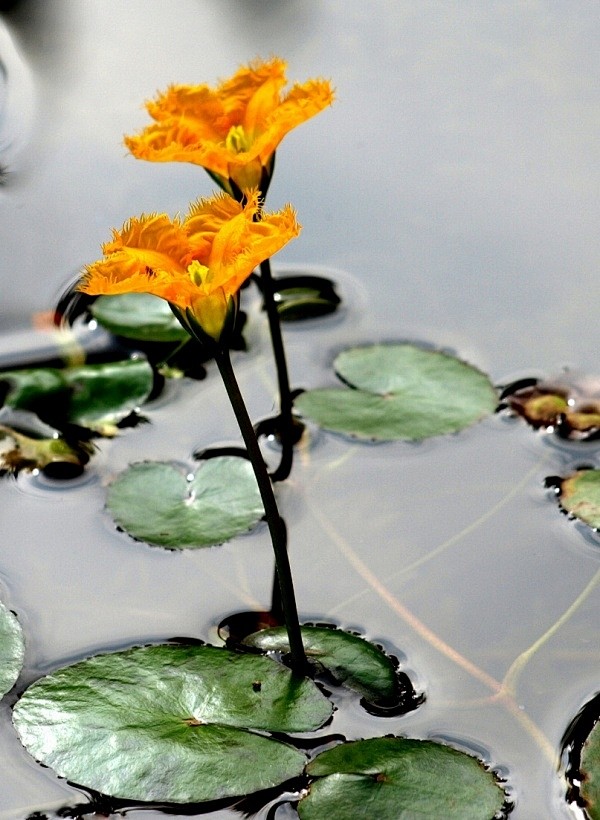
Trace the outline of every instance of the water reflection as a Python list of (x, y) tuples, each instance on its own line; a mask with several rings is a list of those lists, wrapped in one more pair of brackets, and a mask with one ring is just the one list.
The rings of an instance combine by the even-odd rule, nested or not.
[[(108, 229), (142, 210), (175, 213), (212, 186), (201, 170), (136, 162), (125, 155), (120, 138), (146, 122), (141, 102), (171, 82), (213, 82), (256, 54), (283, 53), (293, 78), (323, 74), (337, 85), (338, 100), (328, 115), (286, 141), (269, 198), (273, 209), (291, 198), (305, 230), (287, 265), (349, 271), (343, 312), (306, 328), (286, 328), (292, 382), (307, 387), (329, 383), (334, 352), (356, 341), (415, 338), (450, 347), (498, 378), (555, 372), (566, 362), (597, 374), (598, 149), (597, 14), (583, 5), (484, 6), (340, 3), (199, 0), (123, 2), (116, 0), (22, 2), (0, 25), (0, 165), (8, 165), (8, 184), (0, 189), (1, 324), (4, 328), (12, 315), (30, 327), (30, 312), (48, 308), (81, 264), (95, 258)], [(463, 434), (418, 445), (360, 446), (320, 431), (298, 457), (291, 486), (281, 490), (303, 617), (360, 627), (400, 648), (426, 704), (383, 730), (451, 738), (506, 769), (518, 799), (514, 819), (569, 817), (554, 764), (528, 729), (494, 697), (494, 690), (452, 660), (450, 647), (500, 685), (510, 669), (518, 708), (539, 728), (557, 754), (566, 723), (598, 688), (598, 589), (589, 586), (598, 569), (598, 540), (561, 515), (543, 480), (584, 455), (515, 421), (495, 417)], [(93, 480), (62, 489), (31, 480), (0, 484), (3, 512), (2, 595), (24, 622), (29, 638), (24, 682), (85, 653), (180, 634), (206, 637), (227, 614), (270, 604), (273, 560), (261, 532), (218, 549), (173, 556), (128, 540), (103, 513), (106, 484), (131, 461), (185, 459), (195, 450), (239, 439), (211, 369), (204, 383), (179, 387), (176, 402), (157, 402), (150, 423), (105, 445), (94, 461)], [(1, 819), (8, 820), (84, 799), (79, 792), (30, 760), (16, 741), (5, 701), (0, 718)], [(240, 360), (240, 377), (255, 419), (270, 415), (276, 389), (257, 311), (249, 323), (252, 355)], [(369, 737), (381, 729), (358, 710), (336, 716), (336, 732)], [(145, 820), (154, 814), (139, 810), (128, 815)]]

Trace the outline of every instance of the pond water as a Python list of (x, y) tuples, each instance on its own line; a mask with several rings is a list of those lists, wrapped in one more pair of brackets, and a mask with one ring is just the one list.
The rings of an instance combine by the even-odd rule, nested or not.
[[(7, 170), (0, 194), (1, 357), (20, 338), (35, 347), (34, 316), (50, 308), (83, 263), (95, 260), (112, 227), (143, 211), (183, 212), (190, 201), (213, 190), (202, 168), (136, 162), (122, 148), (122, 135), (146, 125), (142, 102), (172, 82), (214, 82), (256, 55), (280, 54), (288, 60), (291, 80), (328, 76), (338, 89), (335, 106), (287, 137), (279, 153), (268, 208), (292, 201), (305, 229), (276, 260), (275, 272), (308, 271), (336, 279), (344, 307), (337, 315), (284, 329), (293, 386), (312, 387), (335, 383), (330, 363), (337, 351), (356, 343), (410, 338), (452, 350), (503, 384), (518, 377), (554, 374), (566, 366), (597, 374), (598, 156), (599, 93), (597, 47), (600, 24), (589, 3), (432, 3), (343, 0), (181, 0), (176, 5), (149, 0), (21, 2), (0, 25), (0, 164)], [(396, 733), (443, 739), (479, 755), (507, 778), (518, 820), (572, 817), (557, 770), (562, 736), (578, 710), (599, 688), (600, 540), (562, 515), (543, 480), (584, 463), (598, 465), (600, 444), (569, 444), (531, 430), (520, 420), (497, 415), (463, 432), (419, 444), (358, 444), (310, 427), (285, 486), (278, 486), (302, 618), (353, 627), (396, 652), (426, 702), (404, 717), (373, 718), (351, 703), (326, 730), (354, 738)], [(217, 641), (217, 624), (230, 613), (269, 605), (273, 563), (264, 526), (219, 548), (171, 553), (134, 542), (116, 529), (104, 509), (106, 484), (131, 462), (146, 459), (188, 461), (194, 450), (240, 440), (220, 380), (211, 367), (206, 381), (175, 383), (144, 411), (150, 422), (102, 444), (82, 477), (65, 484), (26, 474), (0, 484), (3, 532), (0, 560), (0, 598), (19, 615), (27, 640), (26, 665), (15, 691), (0, 703), (0, 819), (15, 820), (87, 800), (86, 795), (39, 766), (23, 750), (10, 723), (10, 709), (18, 692), (39, 676), (90, 653), (181, 635)], [(264, 317), (249, 297), (248, 353), (235, 354), (236, 368), (254, 420), (271, 414), (277, 393)], [(129, 818), (163, 817), (157, 810), (131, 809)], [(240, 816), (228, 809), (213, 816)]]

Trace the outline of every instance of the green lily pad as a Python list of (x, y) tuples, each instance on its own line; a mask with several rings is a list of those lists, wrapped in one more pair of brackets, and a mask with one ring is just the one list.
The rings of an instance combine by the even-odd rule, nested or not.
[(391, 344), (355, 348), (342, 352), (334, 362), (336, 373), (351, 388), (315, 389), (300, 394), (295, 401), (295, 407), (301, 415), (330, 430), (369, 440), (417, 440), (458, 431), (473, 424), (493, 412), (497, 404), (496, 392), (488, 377), (480, 371), (455, 357), (409, 344)]
[(252, 528), (265, 514), (251, 464), (247, 459), (234, 456), (221, 456), (202, 461), (195, 475), (189, 476), (172, 464), (157, 462), (143, 462), (132, 465), (111, 484), (108, 491), (107, 506), (117, 524), (134, 538), (152, 545), (175, 549), (205, 547), (220, 544)]
[(23, 664), (25, 647), (22, 629), (15, 615), (0, 602), (0, 697), (4, 696), (14, 685), (20, 673)]
[(298, 803), (298, 812), (301, 820), (336, 820), (359, 819), (397, 820), (401, 818), (426, 818), (430, 820), (490, 820), (501, 810), (506, 798), (491, 772), (487, 771), (475, 758), (447, 746), (430, 741), (387, 737), (345, 743), (320, 753), (307, 767), (307, 774), (320, 778), (311, 784), (308, 795)]
[(153, 386), (153, 370), (145, 359), (141, 358), (61, 369), (53, 368), (42, 368), (0, 373), (0, 381), (8, 385), (5, 401), (6, 406), (16, 409), (35, 411), (43, 421), (50, 421), (54, 426), (62, 427), (68, 424), (76, 424), (96, 431), (104, 435), (114, 435), (118, 424), (148, 398)]
[(581, 795), (586, 803), (586, 812), (592, 820), (600, 820), (600, 722), (597, 721), (582, 748), (580, 768), (581, 774)]
[(69, 421), (98, 431), (105, 435), (114, 434), (118, 423), (133, 412), (148, 398), (153, 386), (153, 372), (147, 361), (142, 358), (71, 368), (64, 371), (65, 378), (72, 391), (69, 413)]
[(103, 327), (113, 334), (138, 341), (157, 342), (176, 342), (189, 340), (189, 335), (183, 328), (175, 317), (166, 301), (150, 294), (132, 293), (109, 296), (100, 296), (90, 307), (90, 312)]
[(8, 371), (0, 374), (0, 381), (7, 385), (7, 390), (4, 401), (5, 406), (26, 410), (35, 410), (40, 400), (46, 400), (50, 397), (56, 396), (67, 391), (67, 386), (61, 370), (54, 368), (36, 368), (22, 370)]
[(251, 793), (277, 785), (300, 774), (306, 761), (304, 755), (294, 748), (248, 730), (291, 732), (314, 731), (330, 717), (332, 706), (309, 679), (294, 677), (290, 671), (260, 655), (246, 655), (206, 646), (156, 645), (96, 656), (59, 670), (31, 685), (14, 707), (13, 722), (24, 745), (37, 760), (77, 784), (114, 797), (141, 801), (198, 802)]
[(560, 504), (567, 512), (594, 528), (600, 528), (600, 470), (592, 469), (578, 471), (569, 477), (565, 478), (560, 485)]
[[(341, 630), (321, 627), (303, 626), (301, 630), (303, 643), (308, 660), (319, 668), (326, 670), (336, 682), (358, 692), (371, 702), (392, 699), (397, 693), (398, 685), (395, 667), (390, 658), (375, 645), (358, 636), (350, 634)], [(277, 627), (250, 634), (242, 643), (261, 649), (266, 652), (289, 653), (289, 645), (286, 628)]]
[(319, 317), (335, 312), (342, 301), (335, 291), (335, 284), (332, 280), (322, 277), (310, 275), (281, 276), (274, 280), (274, 296), (278, 314), (282, 321), (296, 322)]

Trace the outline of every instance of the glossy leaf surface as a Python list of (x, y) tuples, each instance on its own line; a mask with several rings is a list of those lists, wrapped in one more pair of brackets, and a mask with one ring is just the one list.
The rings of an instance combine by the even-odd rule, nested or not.
[(92, 429), (104, 435), (114, 435), (118, 423), (130, 414), (148, 398), (153, 386), (153, 375), (151, 367), (145, 359), (139, 358), (113, 362), (78, 366), (63, 369), (45, 368), (8, 372), (0, 375), (0, 381), (9, 384), (5, 402), (8, 407), (36, 412), (40, 418), (61, 429), (68, 424), (75, 424)]
[(278, 315), (282, 321), (295, 322), (316, 318), (335, 312), (338, 308), (341, 301), (335, 290), (335, 284), (332, 280), (322, 277), (305, 274), (299, 275), (279, 277), (274, 280), (274, 294)]
[(333, 362), (337, 375), (353, 389), (320, 389), (303, 392), (294, 402), (299, 413), (330, 430), (369, 440), (417, 440), (458, 431), (473, 424), (494, 411), (497, 403), (496, 393), (487, 376), (475, 368), (450, 355), (404, 343), (356, 348), (342, 352)]
[(302, 820), (372, 820), (424, 819), (431, 820), (491, 820), (503, 806), (505, 795), (489, 772), (474, 758), (453, 748), (429, 741), (385, 737), (346, 743), (322, 752), (307, 767), (308, 775), (320, 778), (311, 784), (308, 796), (299, 802), (298, 811)]
[[(394, 697), (397, 689), (397, 681), (395, 669), (391, 659), (373, 644), (362, 638), (337, 629), (319, 627), (303, 626), (301, 630), (302, 638), (307, 657), (312, 664), (329, 672), (335, 681), (357, 691), (369, 701), (377, 701)], [(260, 631), (247, 637), (243, 642), (267, 652), (289, 653), (289, 644), (285, 628), (278, 627)]]
[(21, 627), (15, 615), (7, 609), (4, 604), (0, 601), (0, 697), (4, 696), (13, 686), (19, 675), (24, 661), (24, 640)]
[(90, 311), (94, 317), (102, 326), (113, 334), (138, 341), (167, 342), (187, 341), (190, 337), (175, 317), (166, 301), (150, 294), (138, 293), (125, 294), (99, 297), (90, 307)]
[(132, 465), (111, 484), (108, 491), (107, 506), (117, 524), (133, 537), (153, 545), (174, 549), (203, 547), (220, 544), (252, 528), (265, 514), (251, 464), (247, 459), (233, 456), (220, 456), (203, 461), (194, 476), (186, 476), (182, 470), (169, 463), (145, 462)]
[(109, 432), (116, 424), (135, 410), (147, 399), (152, 389), (153, 381), (152, 369), (145, 359), (130, 359), (124, 361), (70, 368), (65, 371), (65, 378), (72, 391), (69, 416), (71, 422), (103, 432)]
[(291, 747), (247, 730), (300, 732), (318, 729), (331, 715), (331, 705), (310, 680), (294, 678), (290, 671), (262, 656), (240, 654), (208, 646), (157, 645), (97, 656), (64, 668), (33, 684), (16, 704), (12, 718), (24, 745), (37, 760), (78, 784), (115, 797), (146, 801), (199, 802), (258, 791), (278, 784), (301, 773), (305, 756)]

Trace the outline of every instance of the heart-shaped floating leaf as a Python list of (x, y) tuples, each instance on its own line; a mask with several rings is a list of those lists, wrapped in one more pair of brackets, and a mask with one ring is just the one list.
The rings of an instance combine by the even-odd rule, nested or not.
[(166, 301), (150, 294), (131, 293), (109, 296), (100, 296), (90, 307), (90, 312), (99, 323), (113, 334), (138, 341), (163, 342), (187, 341), (190, 337), (175, 317)]
[(572, 475), (562, 480), (560, 487), (560, 504), (567, 512), (594, 528), (600, 528), (600, 470), (594, 469), (579, 470)]
[(580, 763), (581, 781), (580, 792), (586, 803), (586, 811), (591, 820), (600, 820), (600, 722), (596, 722), (581, 751), (581, 759)]
[(15, 705), (13, 719), (23, 744), (38, 761), (78, 784), (114, 797), (141, 801), (201, 802), (268, 789), (302, 773), (305, 756), (292, 747), (246, 730), (297, 732), (316, 730), (330, 717), (332, 706), (309, 679), (294, 677), (290, 671), (260, 655), (244, 655), (213, 647), (160, 645), (97, 656), (64, 668), (33, 684)]
[(107, 506), (117, 524), (133, 537), (153, 545), (177, 549), (218, 545), (252, 528), (265, 514), (251, 464), (247, 459), (233, 456), (220, 456), (203, 461), (194, 476), (185, 475), (180, 469), (169, 463), (145, 462), (132, 465), (111, 484), (108, 491)]
[(12, 688), (20, 673), (24, 658), (24, 640), (21, 627), (15, 615), (11, 612), (0, 601), (0, 698)]
[[(336, 629), (322, 627), (302, 626), (301, 633), (306, 655), (311, 663), (327, 671), (337, 683), (342, 684), (358, 692), (371, 702), (393, 699), (397, 695), (398, 683), (395, 667), (390, 658), (375, 645), (358, 636)], [(286, 653), (290, 651), (286, 628), (281, 627), (266, 629), (248, 636), (242, 643), (261, 649), (266, 652), (275, 652)]]
[(307, 767), (307, 774), (320, 778), (311, 784), (308, 795), (299, 802), (298, 809), (301, 820), (336, 820), (359, 819), (397, 820), (401, 817), (434, 820), (490, 820), (501, 810), (506, 797), (493, 775), (474, 758), (453, 748), (430, 741), (385, 737), (345, 743), (320, 753)]
[(303, 392), (295, 401), (295, 406), (301, 414), (330, 430), (369, 440), (417, 440), (458, 431), (473, 424), (494, 411), (497, 403), (496, 391), (486, 375), (470, 365), (450, 355), (408, 344), (390, 344), (355, 348), (343, 352), (335, 359), (334, 366), (340, 379), (355, 389), (320, 389)]

